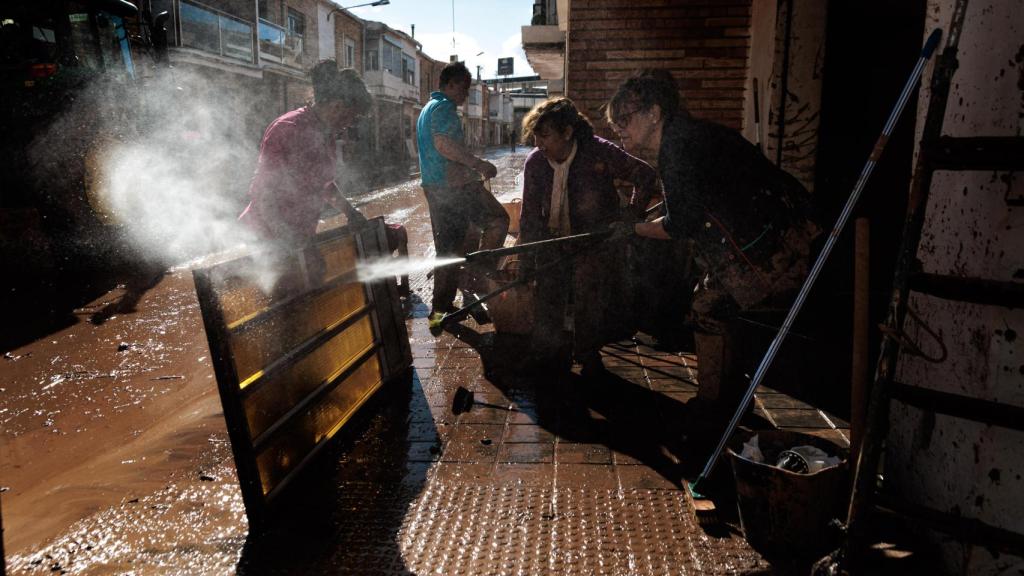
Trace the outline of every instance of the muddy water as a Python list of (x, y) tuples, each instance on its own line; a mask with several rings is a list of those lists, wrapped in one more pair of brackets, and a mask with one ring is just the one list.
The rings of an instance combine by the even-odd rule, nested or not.
[(3, 507), (6, 547), (11, 554), (51, 537), (75, 520), (117, 502), (151, 492), (165, 485), (175, 474), (189, 474), (214, 462), (203, 462), (204, 454), (226, 441), (214, 379), (189, 271), (180, 271), (167, 275), (133, 307), (99, 322), (98, 312), (125, 296), (119, 289), (76, 311), (79, 323), (8, 353), (1, 365), (4, 373), (0, 415), (5, 437), (0, 452), (0, 477), (5, 488)]
[[(201, 531), (194, 542), (208, 542), (204, 559), (230, 571), (239, 556), (247, 530), (209, 354), (189, 269), (182, 269), (125, 284), (74, 311), (77, 323), (5, 353), (0, 362), (0, 476), (5, 546), (11, 573), (62, 571), (61, 557), (105, 554), (87, 542), (101, 542), (124, 553), (134, 547), (160, 547), (161, 534)], [(433, 257), (429, 217), (417, 181), (410, 181), (356, 198), (354, 203), (369, 216), (404, 224), (409, 232), (411, 257)], [(503, 202), (521, 195), (520, 171), (526, 153), (510, 154), (506, 151), (490, 156), (500, 169), (491, 187)], [(129, 567), (110, 567), (97, 573), (120, 573)], [(125, 517), (148, 526), (124, 525)], [(207, 563), (203, 571), (224, 572)]]

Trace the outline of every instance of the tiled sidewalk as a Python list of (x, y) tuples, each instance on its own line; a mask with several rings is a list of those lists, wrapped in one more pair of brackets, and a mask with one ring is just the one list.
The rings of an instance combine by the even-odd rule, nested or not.
[[(543, 375), (517, 375), (504, 369), (520, 344), (467, 321), (453, 333), (430, 336), (423, 318), (409, 320), (415, 370), (406, 404), (382, 418), (344, 460), (343, 490), (354, 502), (344, 525), (363, 522), (368, 518), (390, 518), (377, 537), (356, 527), (344, 530), (353, 541), (308, 566), (357, 573), (356, 563), (370, 562), (382, 573), (503, 574), (729, 574), (766, 572), (770, 567), (745, 543), (736, 526), (725, 524), (711, 534), (698, 526), (682, 483), (684, 473), (698, 464), (683, 462), (679, 445), (686, 416), (686, 404), (696, 393), (694, 356), (660, 352), (631, 340), (606, 347), (603, 352), (612, 376), (593, 383), (574, 374), (560, 382)], [(758, 395), (758, 414), (779, 426), (797, 428), (843, 441), (845, 424), (783, 395), (767, 391)], [(477, 403), (461, 415), (452, 412), (452, 398), (459, 386), (472, 390)]]

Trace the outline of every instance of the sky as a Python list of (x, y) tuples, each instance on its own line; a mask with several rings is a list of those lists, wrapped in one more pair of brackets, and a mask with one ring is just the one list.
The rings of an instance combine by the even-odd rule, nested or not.
[[(388, 6), (352, 8), (350, 12), (364, 19), (382, 22), (395, 29), (411, 34), (411, 25), (415, 24), (415, 39), (421, 43), (426, 54), (438, 61), (447, 62), (451, 54), (457, 54), (475, 75), (477, 65), (481, 66), (480, 73), (484, 79), (497, 76), (497, 58), (513, 56), (514, 76), (535, 75), (527, 61), (521, 45), (520, 27), (531, 23), (533, 0), (391, 0)], [(349, 6), (372, 0), (352, 0), (338, 5)], [(453, 31), (453, 7), (454, 11), (454, 36)], [(453, 35), (455, 43), (453, 52)]]

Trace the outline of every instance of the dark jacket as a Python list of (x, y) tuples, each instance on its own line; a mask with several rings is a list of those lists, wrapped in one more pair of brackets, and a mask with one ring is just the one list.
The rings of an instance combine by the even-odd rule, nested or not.
[[(618, 180), (634, 184), (636, 189), (632, 203), (644, 206), (653, 195), (660, 193), (656, 173), (648, 164), (626, 152), (614, 144), (597, 136), (578, 142), (576, 155), (570, 168), (568, 182), (568, 202), (572, 232), (576, 234), (603, 230), (619, 217), (619, 198), (614, 183)], [(535, 149), (527, 158), (524, 169), (524, 188), (521, 218), (521, 241), (527, 242), (550, 238), (547, 223), (550, 211), (553, 171), (544, 154)]]
[[(632, 333), (631, 300), (626, 266), (625, 243), (605, 243), (588, 249), (579, 255), (566, 259), (538, 276), (534, 294), (535, 310), (534, 345), (555, 346), (556, 336), (562, 332), (566, 308), (571, 303), (574, 322), (573, 349), (578, 354), (596, 351), (604, 344)], [(619, 197), (615, 185), (616, 179), (636, 185), (633, 202), (645, 205), (652, 195), (660, 192), (656, 172), (647, 164), (606, 140), (594, 136), (578, 142), (577, 152), (570, 167), (567, 185), (567, 202), (572, 235), (606, 230), (610, 223), (620, 218)], [(543, 153), (535, 149), (527, 159), (524, 170), (524, 186), (521, 216), (521, 243), (552, 238), (548, 225), (554, 172)], [(523, 255), (527, 267), (541, 266), (566, 256), (566, 251), (558, 250), (540, 254)]]
[(807, 246), (792, 246), (793, 242), (804, 243), (816, 234), (817, 227), (810, 221), (810, 197), (806, 190), (796, 179), (773, 164), (753, 145), (732, 129), (710, 122), (689, 117), (673, 117), (664, 125), (658, 165), (665, 192), (667, 214), (664, 221), (665, 230), (674, 238), (689, 238), (695, 241), (698, 258), (708, 271), (720, 278), (742, 307), (773, 293), (778, 275), (788, 271), (775, 269), (779, 254), (795, 251), (806, 261)]

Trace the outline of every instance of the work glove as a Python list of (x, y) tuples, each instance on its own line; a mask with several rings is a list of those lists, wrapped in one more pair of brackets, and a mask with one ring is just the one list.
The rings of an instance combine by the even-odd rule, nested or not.
[(625, 240), (635, 235), (635, 224), (631, 222), (617, 221), (610, 224), (608, 228), (610, 234), (607, 240), (614, 241)]

